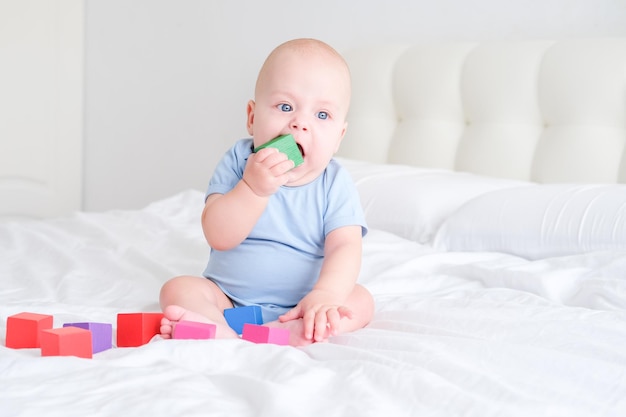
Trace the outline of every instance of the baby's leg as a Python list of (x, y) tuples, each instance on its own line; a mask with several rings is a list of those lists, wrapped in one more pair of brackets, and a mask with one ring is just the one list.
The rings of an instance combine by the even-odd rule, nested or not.
[(229, 327), (223, 315), (224, 309), (233, 307), (232, 303), (216, 284), (206, 278), (190, 276), (180, 276), (167, 281), (161, 289), (160, 298), (160, 304), (164, 314), (161, 324), (161, 336), (166, 339), (172, 338), (172, 329), (178, 321), (186, 320), (216, 324), (216, 338), (237, 338), (237, 334)]
[(341, 318), (340, 325), (337, 334), (345, 333), (354, 331), (364, 327), (370, 322), (373, 317), (375, 308), (373, 297), (367, 289), (359, 284), (356, 284), (352, 292), (344, 304), (352, 311), (352, 318)]

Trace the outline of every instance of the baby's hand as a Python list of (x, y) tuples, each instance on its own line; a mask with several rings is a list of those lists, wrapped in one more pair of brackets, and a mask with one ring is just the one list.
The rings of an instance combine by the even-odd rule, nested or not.
[(303, 319), (304, 335), (305, 339), (320, 342), (338, 333), (341, 318), (352, 318), (352, 311), (347, 307), (341, 305), (314, 303), (312, 293), (306, 297), (295, 307), (283, 315), (279, 317), (279, 321), (284, 322), (297, 319)]
[(279, 187), (287, 183), (289, 179), (288, 173), (294, 166), (293, 161), (289, 160), (286, 154), (280, 152), (275, 148), (268, 147), (250, 155), (243, 173), (243, 180), (255, 194), (262, 197), (266, 197), (275, 193)]

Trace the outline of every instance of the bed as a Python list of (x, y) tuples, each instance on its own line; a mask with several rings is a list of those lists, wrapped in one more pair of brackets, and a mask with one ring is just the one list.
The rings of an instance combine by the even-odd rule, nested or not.
[(23, 311), (53, 315), (55, 328), (69, 322), (93, 321), (115, 324), (118, 312), (158, 312), (158, 291), (165, 280), (178, 274), (200, 274), (209, 252), (198, 223), (204, 191), (189, 189), (140, 209), (75, 214), (39, 220), (7, 220), (0, 223), (0, 416), (166, 415), (301, 416), (625, 416), (626, 407), (626, 39), (577, 39), (556, 41), (459, 42), (369, 46), (345, 51), (355, 80), (349, 130), (337, 159), (351, 172), (361, 196), (370, 229), (366, 237), (360, 282), (375, 295), (376, 316), (366, 328), (301, 348), (234, 340), (153, 340), (141, 347), (108, 349), (88, 359), (67, 356), (41, 357), (39, 349), (5, 348), (6, 318)]

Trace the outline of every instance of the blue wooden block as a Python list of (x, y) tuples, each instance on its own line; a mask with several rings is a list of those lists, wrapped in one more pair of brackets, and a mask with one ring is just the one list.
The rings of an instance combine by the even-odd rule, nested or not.
[(255, 305), (256, 306), (249, 306), (226, 309), (224, 311), (224, 317), (231, 328), (238, 334), (242, 334), (244, 323), (263, 324), (261, 308)]

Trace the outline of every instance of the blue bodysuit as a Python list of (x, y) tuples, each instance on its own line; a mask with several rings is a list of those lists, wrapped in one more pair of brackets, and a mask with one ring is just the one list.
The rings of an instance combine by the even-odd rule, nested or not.
[[(310, 183), (298, 187), (283, 186), (269, 198), (268, 205), (249, 235), (241, 244), (231, 250), (223, 251), (212, 249), (208, 263), (203, 275), (215, 282), (232, 301), (235, 306), (259, 305), (262, 309), (264, 322), (275, 320), (297, 304), (313, 287), (319, 276), (323, 260), (325, 236), (336, 228), (352, 225), (361, 225), (363, 236), (368, 232), (358, 193), (348, 172), (332, 159), (328, 166), (320, 176)], [(244, 139), (237, 142), (221, 159), (210, 181), (206, 196), (215, 193), (226, 194), (241, 180), (248, 157), (252, 152), (253, 144), (252, 139)]]

